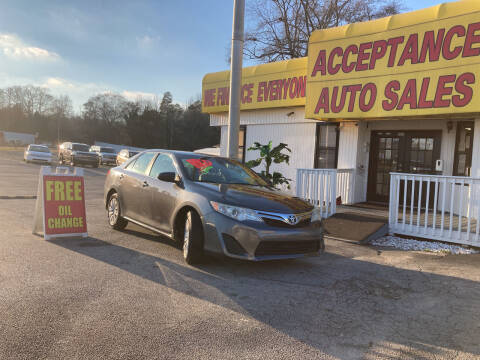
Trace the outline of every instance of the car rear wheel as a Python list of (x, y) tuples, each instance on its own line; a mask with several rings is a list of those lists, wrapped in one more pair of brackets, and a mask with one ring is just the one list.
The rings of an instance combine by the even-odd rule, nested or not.
[(107, 207), (107, 211), (109, 224), (113, 229), (118, 230), (123, 230), (127, 226), (128, 222), (127, 220), (121, 217), (121, 211), (119, 197), (117, 193), (115, 193), (110, 196)]
[(192, 265), (197, 263), (201, 261), (203, 256), (203, 231), (200, 218), (196, 213), (192, 211), (187, 211), (189, 212), (186, 214), (185, 221), (183, 243), (183, 254), (184, 258), (187, 263)]

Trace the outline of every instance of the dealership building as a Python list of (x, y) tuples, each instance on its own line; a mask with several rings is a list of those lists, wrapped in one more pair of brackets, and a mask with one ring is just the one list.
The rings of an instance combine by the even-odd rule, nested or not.
[[(290, 165), (281, 164), (274, 168), (292, 180), (292, 192), (323, 208), (327, 216), (335, 212), (337, 203), (354, 204), (367, 202), (389, 206), (389, 223), (391, 232), (476, 245), (480, 244), (478, 214), (480, 193), (480, 1), (464, 0), (366, 22), (315, 31), (309, 39), (308, 57), (243, 68), (242, 77), (239, 153), (241, 158), (248, 161), (257, 157), (257, 153), (245, 150), (255, 142), (277, 144), (283, 141), (292, 149)], [(210, 114), (210, 124), (221, 128), (220, 154), (227, 155), (229, 70), (205, 75), (202, 88), (203, 111)]]

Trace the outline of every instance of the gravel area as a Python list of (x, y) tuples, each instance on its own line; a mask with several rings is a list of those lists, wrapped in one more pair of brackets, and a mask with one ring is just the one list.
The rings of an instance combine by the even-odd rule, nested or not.
[(430, 241), (423, 241), (419, 240), (402, 238), (393, 236), (385, 236), (371, 242), (370, 244), (376, 246), (392, 247), (398, 249), (405, 250), (422, 251), (446, 253), (457, 254), (473, 254), (480, 253), (478, 249), (469, 248), (458, 245), (449, 244), (440, 242)]

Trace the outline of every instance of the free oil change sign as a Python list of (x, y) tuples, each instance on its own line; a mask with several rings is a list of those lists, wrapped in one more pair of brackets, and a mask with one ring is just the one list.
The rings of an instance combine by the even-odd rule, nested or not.
[(66, 176), (44, 175), (43, 179), (44, 217), (44, 225), (45, 235), (49, 235), (70, 234), (74, 235), (87, 233), (85, 202), (85, 189), (83, 176)]

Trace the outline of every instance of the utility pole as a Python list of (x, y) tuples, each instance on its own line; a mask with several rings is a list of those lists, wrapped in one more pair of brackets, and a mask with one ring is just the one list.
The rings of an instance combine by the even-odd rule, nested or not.
[(239, 138), (240, 116), (241, 85), (242, 75), (242, 62), (243, 54), (244, 32), (244, 22), (245, 0), (234, 0), (234, 7), (232, 31), (231, 63), (230, 74), (230, 86), (229, 109), (228, 138), (227, 157), (233, 159), (238, 159), (238, 144)]

